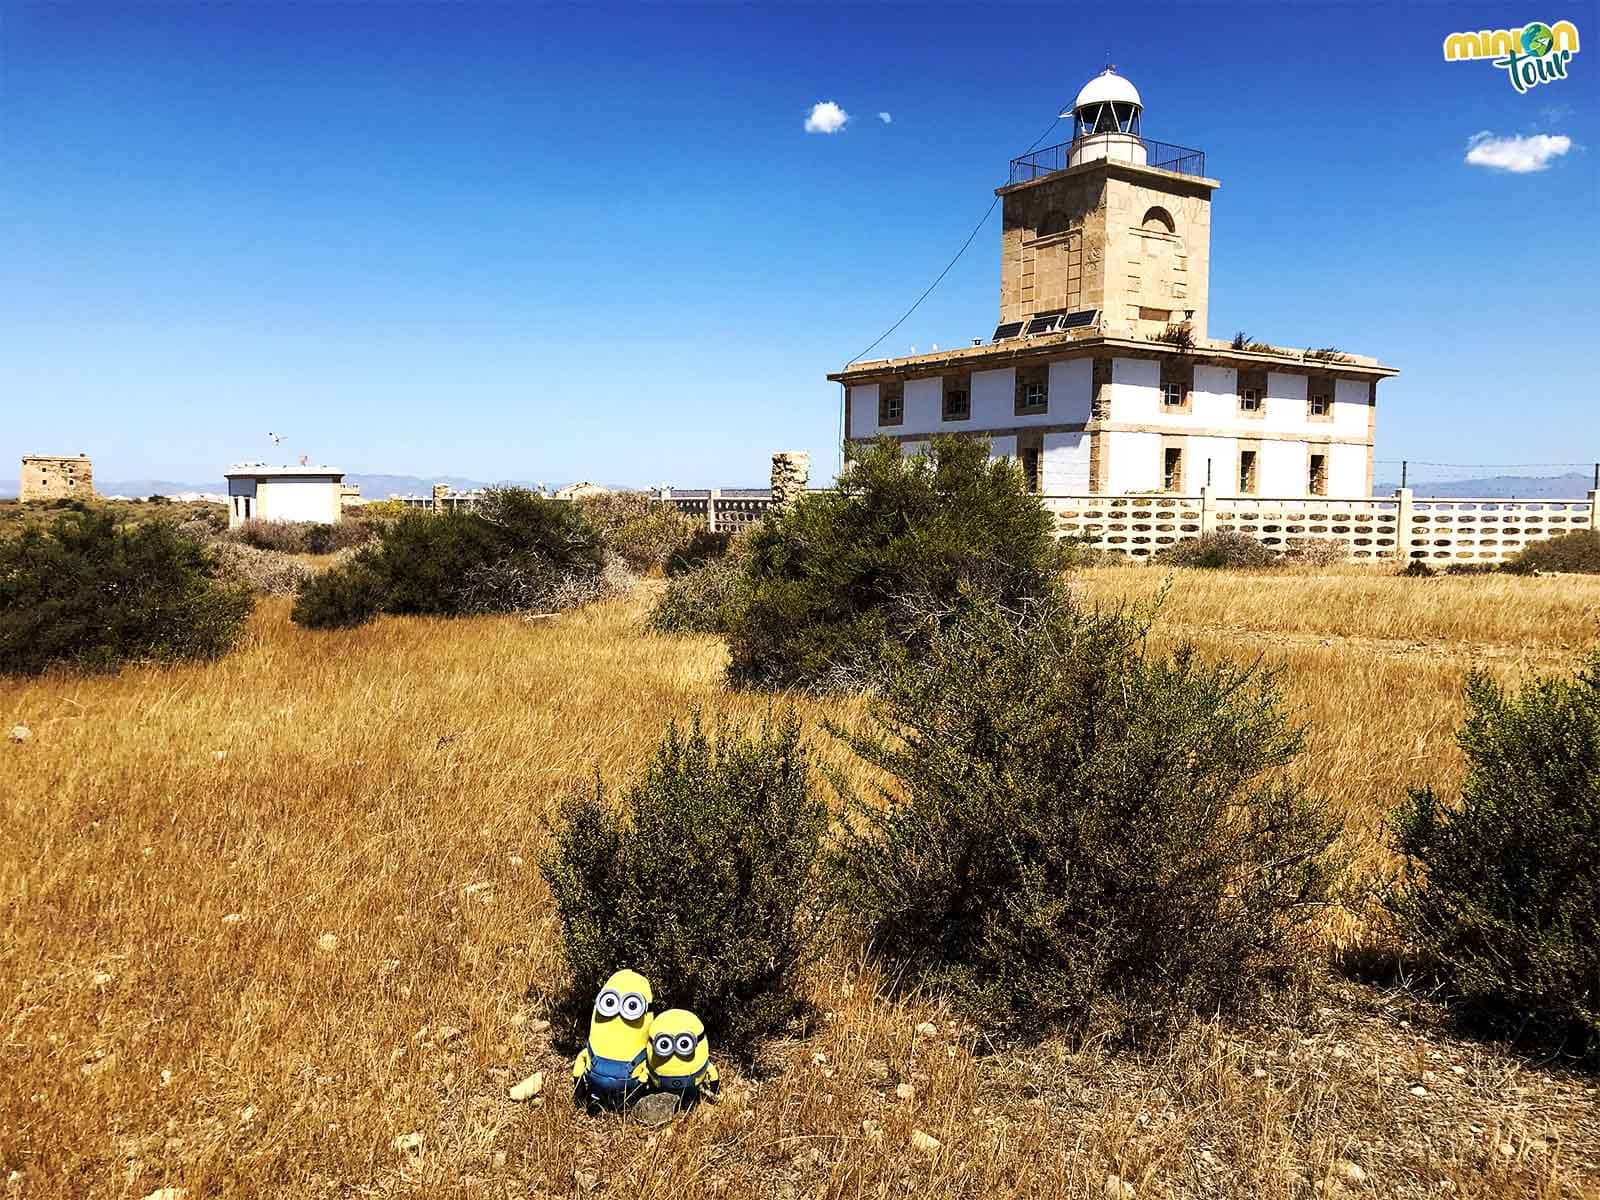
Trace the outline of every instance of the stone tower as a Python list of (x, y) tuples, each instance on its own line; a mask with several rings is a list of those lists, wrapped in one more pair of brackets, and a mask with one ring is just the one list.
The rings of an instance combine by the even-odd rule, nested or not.
[(91, 499), (94, 495), (92, 464), (87, 456), (81, 454), (74, 457), (60, 456), (24, 456), (21, 463), (19, 499), (24, 502), (64, 499)]
[(1073, 141), (1013, 160), (1010, 183), (997, 191), (1003, 198), (1002, 264), (1000, 322), (1014, 322), (1041, 314), (1099, 309), (1102, 333), (1140, 336), (1161, 331), (1170, 323), (1188, 322), (1196, 339), (1206, 336), (1210, 197), (1219, 182), (1204, 176), (1204, 153), (1147, 140), (1141, 134), (1142, 101), (1133, 84), (1109, 67), (1081, 89), (1070, 111), (1074, 122)]

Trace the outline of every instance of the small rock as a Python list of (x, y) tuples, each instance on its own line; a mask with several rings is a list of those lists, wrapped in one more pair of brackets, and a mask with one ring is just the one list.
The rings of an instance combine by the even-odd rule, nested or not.
[(1497, 1149), (1502, 1156), (1511, 1157), (1515, 1152), (1515, 1148), (1512, 1142), (1507, 1140), (1499, 1143)]
[(1368, 1180), (1367, 1172), (1358, 1164), (1347, 1160), (1339, 1160), (1334, 1165), (1334, 1173), (1343, 1183), (1355, 1187), (1365, 1186)]
[(238, 912), (233, 912), (223, 916), (221, 919), (223, 924), (231, 925), (239, 923), (243, 921), (243, 914)]
[(1260, 1067), (1253, 1068), (1252, 1074), (1254, 1078), (1261, 1079), (1266, 1078), (1268, 1074), (1266, 1070)]
[(929, 1155), (934, 1155), (940, 1150), (941, 1144), (938, 1140), (920, 1129), (915, 1129), (910, 1136), (910, 1146), (919, 1152)]
[(914, 1032), (920, 1037), (926, 1037), (930, 1038), (936, 1036), (938, 1031), (936, 1026), (930, 1022), (924, 1022), (917, 1025)]
[(188, 1189), (180, 1187), (162, 1187), (145, 1196), (143, 1200), (184, 1200), (188, 1195)]
[(900, 1083), (895, 1089), (897, 1098), (902, 1101), (909, 1102), (915, 1097), (915, 1089), (910, 1083)]
[(401, 1153), (419, 1157), (423, 1148), (423, 1136), (419, 1131), (397, 1136), (392, 1143), (395, 1149)]
[(257, 1114), (257, 1109), (253, 1106), (247, 1106), (242, 1112), (240, 1116), (240, 1122), (241, 1126), (248, 1125), (254, 1120)]
[(860, 1127), (863, 1137), (869, 1142), (875, 1145), (881, 1145), (884, 1134), (882, 1124), (869, 1118), (863, 1120)]
[(325, 932), (319, 937), (317, 944), (320, 951), (327, 952), (332, 952), (337, 949), (339, 942), (337, 936), (330, 932)]
[(1460, 1065), (1456, 1065), (1451, 1067), (1452, 1072), (1458, 1076), (1466, 1074), (1466, 1068)]
[(1136, 1193), (1134, 1185), (1130, 1182), (1113, 1173), (1108, 1173), (1103, 1184), (1103, 1194), (1107, 1200), (1133, 1200)]
[(1409, 1093), (1415, 1097), (1422, 1098), (1426, 1097), (1430, 1094), (1425, 1087), (1419, 1084), (1410, 1088)]
[(212, 752), (212, 757), (214, 761), (220, 763), (226, 760), (227, 755), (227, 751), (219, 749)]
[(542, 1019), (537, 1019), (532, 1021), (528, 1025), (528, 1029), (530, 1033), (535, 1034), (542, 1033), (550, 1029), (550, 1021)]
[(867, 1074), (873, 1079), (879, 1081), (886, 1081), (890, 1075), (889, 1066), (886, 1060), (878, 1059), (871, 1059), (864, 1064)]
[(173, 1073), (167, 1069), (163, 1069), (160, 1074), (160, 1086), (164, 1088), (170, 1085), (173, 1079)]
[(9, 740), (14, 743), (24, 743), (31, 739), (32, 735), (31, 730), (25, 725), (19, 724), (12, 727), (9, 732)]
[(496, 1151), (492, 1158), (493, 1166), (497, 1169), (503, 1169), (507, 1161), (507, 1152), (503, 1151)]
[(828, 1061), (826, 1053), (817, 1052), (812, 1055), (812, 1061), (814, 1065), (825, 1065)]
[(574, 1169), (573, 1174), (574, 1182), (585, 1192), (593, 1192), (599, 1187), (599, 1178), (596, 1172)]
[(541, 1093), (543, 1085), (543, 1077), (542, 1072), (536, 1072), (509, 1089), (509, 1096), (511, 1100), (518, 1102), (526, 1101)]
[(111, 973), (102, 971), (96, 973), (93, 977), (94, 986), (103, 987), (112, 982), (114, 977)]

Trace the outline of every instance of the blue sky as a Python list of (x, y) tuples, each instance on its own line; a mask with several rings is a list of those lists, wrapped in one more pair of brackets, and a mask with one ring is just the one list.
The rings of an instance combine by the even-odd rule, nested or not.
[[(1202, 148), (1221, 186), (1213, 207), (1210, 332), (1373, 353), (1404, 372), (1379, 388), (1379, 457), (1506, 465), (1600, 459), (1593, 352), (1600, 197), (1595, 152), (1600, 43), (1592, 3), (1556, 12), (1509, 5), (679, 8), (446, 4), (63, 5), (7, 4), (0, 18), (0, 478), (22, 453), (90, 452), (99, 478), (215, 479), (230, 460), (304, 454), (356, 471), (692, 485), (762, 482), (771, 449), (810, 449), (822, 476), (836, 460), (838, 389), (824, 379), (898, 318), (961, 244), (1018, 155), (1110, 55), (1143, 92), (1147, 136)], [(996, 321), (998, 211), (942, 286), (878, 351), (896, 354), (988, 335)], [(1567, 79), (1518, 95), (1492, 65), (1442, 61), (1445, 33), (1568, 17), (1586, 40)], [(1463, 162), (1470, 137), (1482, 133), (1570, 137), (1572, 147), (1543, 170), (1517, 174)], [(824, 100), (851, 114), (835, 134), (805, 133), (806, 114)]]

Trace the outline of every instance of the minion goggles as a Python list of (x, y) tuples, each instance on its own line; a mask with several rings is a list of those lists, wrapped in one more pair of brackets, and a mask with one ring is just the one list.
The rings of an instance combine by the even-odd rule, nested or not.
[(599, 994), (595, 1003), (595, 1011), (602, 1018), (612, 1018), (621, 1015), (624, 1019), (632, 1021), (641, 1018), (647, 1010), (648, 1004), (644, 997), (636, 993), (622, 994), (611, 988), (605, 988)]
[(657, 1057), (663, 1059), (676, 1056), (686, 1061), (692, 1059), (698, 1045), (704, 1038), (703, 1034), (698, 1036), (687, 1032), (675, 1035), (664, 1033), (652, 1038), (652, 1049)]

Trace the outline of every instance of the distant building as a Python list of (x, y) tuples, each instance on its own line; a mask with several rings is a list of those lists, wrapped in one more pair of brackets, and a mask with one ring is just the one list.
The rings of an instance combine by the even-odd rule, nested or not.
[(1206, 175), (1204, 152), (1147, 140), (1141, 131), (1142, 101), (1133, 84), (1109, 67), (1083, 87), (1072, 107), (1073, 139), (1011, 161), (1008, 183), (997, 190), (1002, 206), (999, 324), (990, 340), (955, 349), (854, 363), (828, 378), (843, 384), (845, 443), (888, 437), (913, 453), (938, 434), (985, 436), (993, 454), (1015, 457), (1034, 490), (1059, 494), (1198, 493), (1204, 486), (1221, 495), (1360, 497), (1371, 493), (1377, 384), (1398, 372), (1371, 358), (1329, 350), (1287, 349), (1239, 338), (1231, 342), (1207, 338), (1211, 197), (1219, 182)]
[(553, 499), (566, 500), (572, 500), (588, 496), (609, 494), (611, 489), (586, 481), (580, 481), (567, 485), (556, 490), (553, 494)]
[(343, 505), (343, 472), (324, 466), (270, 466), (264, 463), (244, 463), (233, 466), (225, 473), (228, 485), (230, 529), (248, 520), (295, 522), (337, 523), (341, 520)]
[(429, 495), (391, 493), (387, 498), (389, 502), (397, 503), (411, 509), (442, 512), (473, 509), (484, 496), (485, 490), (480, 488), (467, 491), (458, 491), (443, 483), (435, 483)]
[(341, 484), (340, 491), (340, 502), (341, 508), (356, 507), (362, 506), (361, 490), (359, 484)]
[(80, 454), (76, 456), (24, 456), (21, 461), (19, 499), (23, 502), (45, 501), (63, 499), (89, 499), (94, 497), (92, 463), (86, 455)]

